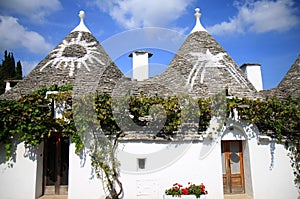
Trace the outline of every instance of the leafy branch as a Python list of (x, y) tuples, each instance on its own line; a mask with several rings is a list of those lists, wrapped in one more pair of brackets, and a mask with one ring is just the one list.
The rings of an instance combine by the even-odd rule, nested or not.
[[(114, 199), (119, 197), (122, 191), (122, 185), (119, 179), (117, 168), (119, 164), (115, 156), (115, 151), (119, 139), (124, 136), (128, 129), (123, 129), (119, 126), (114, 113), (113, 106), (117, 106), (119, 111), (124, 111), (128, 115), (122, 116), (121, 120), (128, 121), (132, 119), (135, 125), (146, 126), (155, 119), (165, 121), (164, 125), (160, 130), (160, 135), (175, 136), (179, 128), (185, 122), (194, 122), (185, 120), (187, 118), (197, 118), (199, 123), (199, 132), (205, 131), (210, 124), (210, 120), (212, 116), (216, 112), (218, 108), (212, 108), (212, 99), (194, 99), (182, 96), (174, 96), (165, 98), (155, 95), (151, 96), (142, 94), (138, 96), (129, 96), (122, 99), (113, 99), (108, 93), (94, 95), (76, 100), (72, 99), (71, 85), (60, 87), (54, 85), (49, 88), (43, 87), (29, 95), (22, 96), (18, 101), (0, 100), (0, 142), (5, 148), (7, 154), (5, 159), (8, 160), (14, 152), (12, 148), (14, 140), (24, 141), (26, 145), (36, 146), (55, 132), (59, 132), (64, 136), (70, 136), (72, 142), (76, 143), (76, 152), (78, 152), (85, 146), (90, 146), (92, 160), (92, 164), (98, 176), (104, 176), (109, 192), (110, 197)], [(275, 138), (280, 142), (284, 142), (287, 148), (290, 152), (291, 163), (295, 173), (295, 182), (300, 183), (299, 165), (300, 155), (299, 151), (300, 135), (300, 99), (295, 99), (289, 98), (285, 100), (279, 100), (274, 97), (262, 100), (253, 100), (246, 98), (238, 98), (226, 99), (227, 111), (227, 118), (236, 110), (240, 120), (244, 120), (249, 123), (256, 124), (261, 132)], [(64, 106), (63, 118), (53, 118), (53, 101)], [(60, 92), (49, 94), (46, 98), (47, 91), (60, 91)], [(189, 106), (189, 104), (197, 105), (197, 109), (193, 106)], [(158, 110), (162, 108), (164, 112)]]

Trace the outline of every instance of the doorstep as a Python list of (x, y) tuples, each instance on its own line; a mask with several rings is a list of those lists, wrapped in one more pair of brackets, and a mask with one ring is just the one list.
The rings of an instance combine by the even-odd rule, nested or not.
[(66, 195), (44, 195), (39, 198), (40, 199), (66, 199), (69, 197)]
[(231, 195), (227, 194), (225, 196), (224, 194), (224, 199), (251, 199), (253, 198), (245, 194), (229, 194)]

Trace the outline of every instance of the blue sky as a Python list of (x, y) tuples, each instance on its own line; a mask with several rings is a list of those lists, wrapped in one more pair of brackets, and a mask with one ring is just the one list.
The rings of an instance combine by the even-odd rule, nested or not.
[[(201, 20), (202, 24), (208, 31), (223, 47), (239, 65), (246, 63), (260, 63), (262, 67), (262, 72), (265, 89), (273, 88), (279, 83), (300, 53), (300, 2), (296, 0), (237, 0), (153, 0), (149, 1), (139, 0), (112, 0), (108, 1), (102, 0), (53, 0), (49, 1), (41, 0), (0, 0), (0, 51), (8, 50), (13, 52), (16, 60), (21, 60), (25, 74), (29, 73), (32, 68), (39, 62), (77, 26), (79, 22), (78, 14), (80, 10), (84, 10), (86, 14), (85, 23), (91, 32), (104, 47), (123, 72), (126, 73), (130, 68), (130, 60), (127, 52), (123, 55), (115, 56), (113, 51), (120, 46), (126, 46), (129, 41), (118, 41), (123, 36), (134, 35), (143, 29), (137, 28), (157, 27), (164, 28), (162, 32), (170, 33), (174, 31), (180, 37), (171, 50), (163, 44), (158, 49), (154, 44), (142, 47), (155, 50), (155, 55), (149, 60), (160, 68), (164, 68), (170, 61), (174, 53), (184, 39), (190, 32), (196, 23), (193, 16), (195, 7), (200, 7), (202, 15)], [(167, 41), (175, 38), (163, 34)], [(151, 40), (155, 42), (157, 38)]]

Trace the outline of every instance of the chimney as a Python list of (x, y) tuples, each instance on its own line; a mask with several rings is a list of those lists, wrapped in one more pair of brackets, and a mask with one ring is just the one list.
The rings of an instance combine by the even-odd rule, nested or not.
[(5, 92), (9, 91), (11, 88), (10, 81), (8, 80), (4, 81), (6, 82)]
[(246, 63), (241, 66), (240, 67), (240, 68), (246, 75), (248, 79), (256, 89), (258, 91), (263, 90), (262, 76), (261, 71), (261, 65), (256, 63)]
[(6, 84), (5, 88), (5, 92), (9, 91), (10, 90), (15, 86), (16, 86), (18, 82), (23, 81), (21, 80), (17, 80), (5, 79), (4, 81)]
[(129, 57), (132, 57), (132, 62), (133, 70), (132, 79), (136, 79), (138, 81), (142, 81), (149, 78), (149, 73), (148, 58), (150, 58), (153, 54), (149, 52), (145, 51), (135, 51), (130, 54)]

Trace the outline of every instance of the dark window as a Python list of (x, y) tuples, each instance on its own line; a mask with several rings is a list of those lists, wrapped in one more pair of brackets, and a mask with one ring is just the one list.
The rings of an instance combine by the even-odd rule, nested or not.
[(145, 169), (145, 167), (146, 159), (144, 158), (138, 158), (138, 168), (141, 169)]

